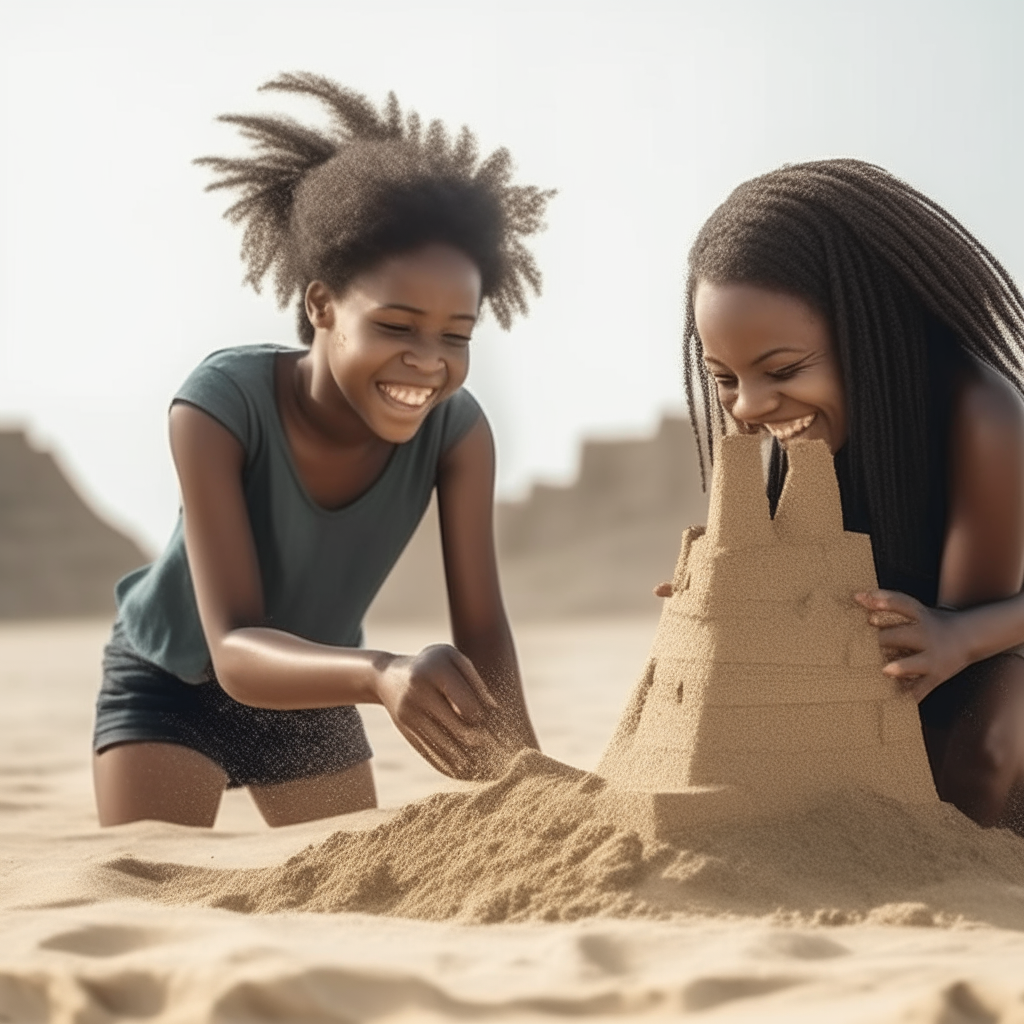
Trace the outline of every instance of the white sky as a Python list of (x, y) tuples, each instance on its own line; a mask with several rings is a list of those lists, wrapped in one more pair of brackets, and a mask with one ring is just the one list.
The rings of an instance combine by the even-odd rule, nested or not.
[(536, 250), (545, 278), (545, 294), (509, 335), (486, 322), (474, 338), (470, 385), (485, 405), (498, 438), (500, 493), (516, 494), (535, 478), (566, 479), (573, 473), (580, 437), (645, 431), (681, 400), (679, 349), (683, 274), (688, 246), (707, 213), (740, 181), (783, 162), (852, 155), (883, 164), (943, 203), (986, 243), (1019, 279), (1024, 278), (1024, 4), (1019, 0), (748, 0), (614, 0), (465, 0), (313, 0), (98, 3), (0, 0), (0, 421), (27, 425), (35, 442), (51, 446), (94, 506), (154, 549), (163, 544), (176, 514), (177, 492), (165, 438), (166, 403), (180, 381), (208, 351), (260, 340), (293, 341), (292, 313), (242, 287), (238, 231), (220, 218), (227, 197), (202, 192), (207, 176), (190, 159), (237, 150), (233, 131), (213, 121), (217, 113), (282, 109), (316, 118), (318, 109), (254, 90), (284, 70), (315, 70), (380, 100), (393, 88), (404, 106), (476, 130), (484, 151), (506, 144), (516, 158), (519, 181), (560, 189)]

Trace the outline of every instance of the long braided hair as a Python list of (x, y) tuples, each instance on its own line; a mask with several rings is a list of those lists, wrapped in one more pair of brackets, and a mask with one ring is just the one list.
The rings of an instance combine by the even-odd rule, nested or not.
[(416, 112), (403, 113), (393, 92), (379, 111), (365, 96), (314, 73), (286, 73), (260, 87), (266, 90), (310, 96), (322, 101), (330, 116), (330, 128), (321, 131), (284, 116), (222, 115), (219, 120), (238, 126), (241, 136), (252, 143), (255, 155), (243, 158), (201, 157), (194, 162), (211, 167), (219, 175), (206, 190), (231, 189), (240, 195), (224, 214), (231, 222), (244, 224), (241, 253), (247, 268), (245, 280), (258, 292), (266, 275), (272, 271), (278, 303), (284, 309), (297, 294), (297, 326), (301, 340), (311, 344), (314, 331), (305, 314), (304, 295), (309, 282), (320, 279), (337, 294), (358, 274), (390, 256), (433, 242), (449, 243), (475, 261), (481, 273), (482, 294), (500, 325), (507, 330), (516, 314), (527, 312), (527, 288), (539, 295), (542, 276), (522, 239), (542, 229), (544, 208), (554, 191), (512, 184), (512, 161), (504, 147), (480, 161), (475, 137), (465, 126), (453, 140), (439, 120), (423, 127)]
[[(714, 460), (714, 417), (720, 435), (726, 429), (724, 412), (705, 363), (694, 315), (694, 297), (698, 282), (752, 284), (801, 297), (827, 319), (837, 348), (845, 389), (849, 435), (835, 462), (845, 502), (863, 509), (870, 524), (877, 567), (892, 566), (920, 578), (936, 577), (934, 540), (921, 525), (929, 521), (928, 501), (935, 499), (937, 435), (948, 412), (929, 390), (930, 373), (942, 356), (942, 337), (952, 339), (946, 351), (967, 352), (993, 367), (1024, 393), (1024, 297), (997, 259), (945, 209), (880, 167), (848, 158), (789, 165), (743, 183), (716, 209), (699, 232), (689, 254), (683, 362), (685, 388), (705, 488), (704, 443), (711, 465)], [(785, 453), (773, 439), (767, 487), (771, 508), (776, 506), (786, 472)], [(698, 431), (698, 387), (704, 431)]]

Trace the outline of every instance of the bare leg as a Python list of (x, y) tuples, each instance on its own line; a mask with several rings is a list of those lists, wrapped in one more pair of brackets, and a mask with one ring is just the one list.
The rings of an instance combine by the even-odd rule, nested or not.
[(194, 750), (180, 745), (160, 742), (133, 742), (113, 746), (94, 756), (94, 785), (100, 826), (106, 826), (146, 819), (165, 821), (186, 825), (211, 827), (214, 823), (222, 795), (227, 783), (227, 775), (216, 763)]
[(271, 785), (252, 785), (248, 787), (253, 799), (268, 825), (275, 827), (334, 816), (378, 806), (371, 763), (367, 760), (338, 772), (308, 777)]
[(1020, 814), (1024, 787), (1024, 659), (1011, 655), (1000, 655), (965, 669), (965, 681), (969, 681), (969, 695), (960, 712), (946, 729), (925, 729), (938, 795), (983, 826), (1000, 825), (1024, 833), (1024, 819)]

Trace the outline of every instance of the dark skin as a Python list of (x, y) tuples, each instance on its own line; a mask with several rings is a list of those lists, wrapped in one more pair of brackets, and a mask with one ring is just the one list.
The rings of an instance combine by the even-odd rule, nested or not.
[[(233, 699), (260, 708), (290, 709), (380, 703), (412, 746), (436, 768), (458, 779), (492, 775), (519, 749), (538, 745), (527, 714), (513, 641), (501, 598), (492, 527), (495, 458), (491, 432), (482, 417), (444, 457), (438, 469), (437, 488), (454, 645), (435, 644), (414, 655), (326, 646), (265, 626), (262, 585), (242, 488), (243, 451), (235, 437), (202, 410), (179, 402), (170, 415), (171, 445), (182, 493), (187, 551), (201, 619), (218, 682)], [(470, 338), (480, 305), (480, 273), (473, 261), (446, 245), (431, 245), (387, 260), (358, 277), (339, 296), (317, 280), (306, 289), (306, 310), (316, 334), (308, 352), (280, 354), (275, 367), (277, 406), (299, 478), (312, 500), (326, 508), (340, 508), (363, 494), (382, 473), (396, 445), (413, 438), (429, 411), (460, 388), (468, 372)], [(164, 743), (134, 743), (113, 747), (95, 757), (95, 780), (101, 825), (152, 817), (187, 824), (212, 824), (226, 780), (220, 767), (194, 751)], [(342, 772), (249, 789), (268, 824), (285, 824), (375, 806), (376, 799), (368, 761)]]
[[(1023, 829), (1021, 795), (1024, 791), (1024, 659), (1003, 652), (1024, 639), (1024, 403), (1014, 388), (998, 374), (974, 359), (956, 381), (950, 441), (949, 515), (940, 568), (938, 608), (928, 608), (907, 594), (880, 590), (854, 596), (868, 611), (868, 621), (880, 629), (880, 643), (890, 660), (884, 669), (921, 701), (942, 683), (958, 675), (969, 687), (967, 701), (949, 728), (926, 727), (925, 738), (939, 795), (983, 825), (1001, 824)], [(798, 427), (800, 439), (824, 438), (833, 454), (846, 442), (847, 428), (845, 394), (835, 345), (826, 319), (801, 298), (748, 285), (699, 282), (695, 296), (695, 314), (706, 362), (715, 379), (721, 403), (738, 431), (772, 430), (778, 436)]]

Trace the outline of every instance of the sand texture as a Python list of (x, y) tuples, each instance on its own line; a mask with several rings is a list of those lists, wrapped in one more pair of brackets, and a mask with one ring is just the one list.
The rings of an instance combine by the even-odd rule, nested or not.
[[(708, 527), (686, 530), (673, 582), (647, 659), (650, 619), (526, 627), (519, 632), (528, 695), (547, 754), (523, 752), (503, 778), (487, 784), (451, 785), (420, 763), (379, 715), (367, 714), (385, 809), (271, 832), (255, 825), (243, 794), (230, 794), (221, 826), (211, 832), (145, 822), (100, 833), (90, 825), (82, 750), (68, 754), (69, 736), (85, 741), (84, 688), (78, 718), (52, 714), (67, 689), (57, 670), (59, 647), (44, 630), (8, 632), (4, 682), (12, 712), (1, 813), (16, 829), (1, 842), (0, 1019), (77, 1021), (533, 1020), (709, 1016), (715, 1020), (1024, 1022), (1024, 841), (1004, 830), (983, 830), (934, 796), (912, 703), (882, 675), (876, 635), (848, 595), (874, 583), (868, 539), (843, 533), (830, 461), (822, 444), (793, 445), (788, 482), (774, 522), (766, 512), (756, 445), (727, 437), (716, 466)], [(632, 659), (645, 666), (623, 713), (621, 681)], [(428, 638), (410, 633), (374, 638), (382, 646), (408, 650)], [(90, 633), (65, 634), (66, 652), (82, 656)], [(37, 794), (62, 794), (59, 815)]]
[[(372, 863), (354, 830), (399, 825), (388, 811), (268, 831), (243, 792), (228, 793), (214, 831), (145, 822), (100, 832), (93, 822), (87, 741), (106, 623), (0, 626), (0, 1020), (65, 1024), (344, 1021), (516, 1021), (677, 1019), (878, 1024), (1024, 1021), (1024, 943), (1019, 845), (1004, 832), (983, 833), (937, 803), (909, 815), (890, 798), (868, 796), (850, 808), (830, 802), (753, 831), (720, 824), (660, 842), (605, 829), (581, 871), (562, 863), (568, 891), (582, 879), (587, 891), (554, 903), (569, 917), (584, 897), (619, 900), (622, 910), (572, 921), (472, 925), (489, 907), (472, 875), (495, 870), (425, 841), (394, 861), (409, 903), (430, 902), (426, 885), (401, 875), (412, 863), (455, 856), (466, 887), (462, 892), (441, 873), (433, 920), (413, 920), (370, 911), (333, 910)], [(580, 848), (574, 824), (588, 816), (595, 769), (655, 630), (652, 619), (604, 619), (516, 630), (530, 706), (546, 751), (587, 771), (526, 772), (493, 788), (549, 786), (567, 826), (560, 842), (539, 842), (538, 877), (560, 863), (551, 850)], [(406, 807), (406, 834), (442, 811), (497, 824), (484, 789), (436, 795), (444, 780), (412, 753), (376, 708), (366, 711), (382, 804)], [(294, 858), (323, 874), (321, 884), (292, 887), (324, 909), (239, 913), (215, 906), (210, 874), (190, 869), (222, 868), (219, 885), (247, 890), (247, 871), (265, 871), (266, 889)], [(416, 650), (437, 635), (420, 627), (372, 632), (370, 642), (389, 649)], [(883, 821), (894, 829), (888, 845), (858, 837), (855, 825)], [(178, 876), (163, 882), (126, 871), (133, 862), (167, 866)], [(351, 850), (351, 875), (323, 856), (327, 843)], [(160, 897), (175, 885), (192, 886), (196, 902), (174, 903)], [(522, 809), (528, 802), (513, 794), (499, 803)], [(536, 831), (538, 819), (527, 814), (520, 825)], [(367, 908), (379, 890), (364, 888)]]

